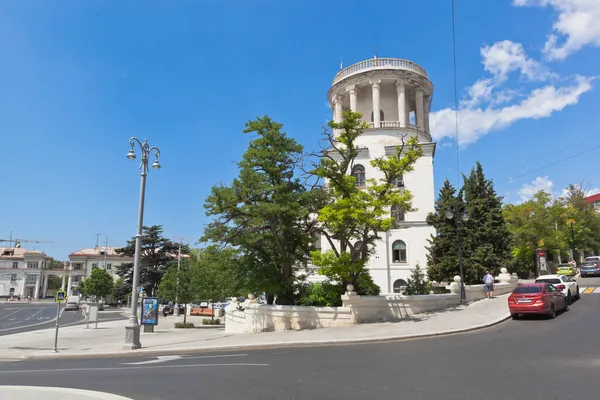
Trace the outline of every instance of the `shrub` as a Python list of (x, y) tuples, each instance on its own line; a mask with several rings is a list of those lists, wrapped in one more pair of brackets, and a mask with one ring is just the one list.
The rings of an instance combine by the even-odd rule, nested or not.
[(191, 322), (185, 322), (187, 323), (181, 322), (176, 322), (174, 325), (175, 328), (180, 328), (184, 329), (191, 328), (195, 328), (195, 325)]
[(202, 325), (220, 325), (220, 319), (203, 319), (202, 321)]
[(412, 270), (411, 276), (408, 280), (405, 291), (405, 295), (422, 295), (429, 294), (431, 289), (430, 282), (427, 281), (425, 275), (420, 268), (418, 263), (413, 271)]
[(365, 271), (359, 275), (358, 280), (358, 287), (356, 291), (358, 295), (363, 295), (367, 296), (374, 295), (379, 295), (381, 292), (381, 288), (376, 284), (374, 282), (371, 276), (368, 271)]
[(320, 283), (307, 283), (299, 287), (296, 304), (303, 306), (329, 307), (340, 306), (342, 305), (341, 297), (344, 292), (344, 288), (340, 285), (335, 285), (328, 282), (324, 282)]

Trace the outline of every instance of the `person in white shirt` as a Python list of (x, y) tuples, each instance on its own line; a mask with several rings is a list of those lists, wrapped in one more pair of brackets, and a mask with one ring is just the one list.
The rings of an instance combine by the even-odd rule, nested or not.
[(495, 279), (494, 278), (490, 273), (489, 271), (486, 271), (486, 274), (483, 279), (484, 284), (487, 298), (492, 298), (493, 296)]

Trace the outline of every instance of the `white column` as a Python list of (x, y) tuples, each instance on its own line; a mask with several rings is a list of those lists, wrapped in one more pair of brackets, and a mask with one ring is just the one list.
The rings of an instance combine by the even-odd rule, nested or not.
[(429, 133), (429, 97), (424, 103), (424, 130)]
[(44, 275), (44, 282), (42, 294), (42, 298), (46, 299), (47, 295), (48, 281), (49, 277), (47, 274), (45, 277)]
[(425, 129), (424, 120), (424, 104), (423, 93), (422, 89), (418, 88), (417, 87), (415, 96), (416, 108), (416, 123), (418, 127), (418, 129), (423, 130)]
[(25, 294), (25, 282), (26, 284), (27, 275), (25, 271), (23, 273), (21, 286), (20, 295), (22, 300)]
[(338, 95), (337, 94), (334, 98), (334, 102), (335, 118), (334, 117), (335, 122), (339, 123), (343, 121), (342, 97)]
[(64, 291), (65, 289), (65, 276), (63, 275), (61, 279), (61, 289), (59, 290)]
[(36, 275), (36, 280), (34, 294), (33, 298), (36, 299), (40, 298), (39, 297), (39, 291), (41, 283), (40, 281), (41, 279), (41, 275)]
[(68, 278), (67, 291), (67, 297), (70, 296), (71, 296), (72, 292), (71, 288), (72, 282), (72, 278), (70, 274)]
[(371, 81), (372, 89), (373, 113), (373, 117), (374, 127), (377, 128), (381, 127), (380, 114), (380, 87), (381, 79), (376, 81)]
[(350, 107), (353, 112), (357, 112), (357, 99), (358, 87), (355, 85), (351, 86), (347, 89), (347, 90), (350, 96)]
[(397, 93), (398, 101), (398, 120), (402, 128), (407, 126), (408, 117), (405, 94), (405, 83), (398, 81), (396, 84)]

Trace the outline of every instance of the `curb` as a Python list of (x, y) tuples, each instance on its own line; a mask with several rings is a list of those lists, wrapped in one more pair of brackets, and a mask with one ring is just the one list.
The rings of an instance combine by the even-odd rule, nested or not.
[(173, 350), (161, 349), (153, 350), (149, 349), (133, 350), (127, 350), (117, 353), (102, 353), (54, 354), (50, 354), (26, 356), (14, 360), (40, 360), (63, 359), (109, 358), (139, 356), (182, 355), (196, 353), (222, 351), (254, 350), (276, 348), (311, 347), (338, 345), (345, 345), (394, 342), (440, 337), (467, 333), (484, 329), (497, 325), (511, 318), (508, 312), (506, 314), (489, 322), (465, 328), (428, 333), (399, 336), (393, 336), (377, 338), (326, 340), (303, 341), (284, 343), (271, 343), (248, 345), (236, 345), (218, 346), (205, 348), (171, 349)]

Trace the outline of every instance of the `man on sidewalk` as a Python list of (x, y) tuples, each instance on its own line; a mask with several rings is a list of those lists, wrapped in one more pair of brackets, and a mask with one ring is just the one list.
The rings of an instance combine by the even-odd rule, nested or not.
[(486, 296), (490, 300), (493, 296), (495, 279), (494, 278), (489, 272), (490, 271), (486, 271), (486, 275), (484, 276), (483, 281), (485, 286)]

